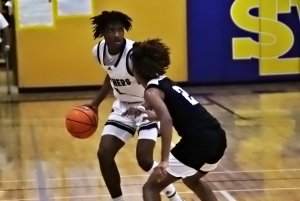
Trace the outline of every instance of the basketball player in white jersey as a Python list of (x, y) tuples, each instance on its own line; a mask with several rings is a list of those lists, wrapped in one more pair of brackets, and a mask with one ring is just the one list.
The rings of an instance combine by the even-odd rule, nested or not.
[[(133, 137), (137, 130), (138, 140), (136, 152), (137, 162), (142, 169), (150, 174), (157, 165), (153, 158), (154, 147), (158, 136), (158, 128), (156, 122), (143, 121), (139, 114), (130, 113), (130, 108), (136, 108), (142, 105), (146, 108), (143, 97), (144, 90), (142, 86), (137, 83), (132, 72), (132, 65), (130, 55), (132, 46), (134, 42), (128, 39), (124, 38), (124, 30), (129, 31), (132, 27), (132, 19), (128, 16), (120, 12), (114, 11), (105, 11), (99, 15), (92, 18), (92, 22), (95, 39), (103, 37), (105, 38), (93, 47), (92, 52), (96, 59), (106, 72), (107, 74), (100, 90), (94, 99), (87, 105), (97, 112), (99, 106), (112, 88), (116, 99), (112, 107), (112, 111), (104, 127), (97, 155), (104, 180), (109, 191), (113, 201), (124, 201), (122, 193), (120, 175), (114, 159), (119, 150), (123, 147), (128, 140)], [(172, 183), (164, 189), (166, 196), (172, 201), (182, 201), (177, 193)]]

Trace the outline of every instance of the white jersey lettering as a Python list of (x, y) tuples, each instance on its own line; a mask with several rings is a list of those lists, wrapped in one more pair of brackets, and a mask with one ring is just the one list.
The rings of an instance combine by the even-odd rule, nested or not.
[(137, 82), (132, 73), (132, 62), (130, 58), (131, 49), (134, 42), (125, 38), (125, 42), (124, 49), (117, 55), (109, 55), (105, 41), (103, 40), (93, 47), (93, 54), (97, 60), (101, 65), (111, 79), (111, 85), (114, 91), (114, 96), (118, 99), (125, 102), (143, 102), (144, 89), (141, 85), (137, 84)]

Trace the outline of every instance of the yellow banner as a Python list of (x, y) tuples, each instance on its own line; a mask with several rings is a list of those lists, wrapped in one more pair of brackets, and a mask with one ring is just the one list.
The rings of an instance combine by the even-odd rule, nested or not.
[[(236, 0), (232, 5), (230, 13), (231, 13), (231, 17), (234, 22), (239, 28), (252, 33), (257, 33), (259, 36), (259, 43), (249, 37), (237, 38), (233, 38), (232, 43), (233, 55), (233, 59), (237, 60), (254, 58), (259, 60), (259, 69), (260, 75), (273, 75), (296, 74), (300, 74), (300, 58), (279, 58), (287, 53), (293, 46), (295, 41), (293, 32), (287, 25), (279, 21), (278, 20), (278, 14), (285, 13), (291, 13), (291, 7), (296, 7), (300, 17), (300, 0), (254, 0), (250, 1), (240, 0)], [(249, 11), (254, 8), (259, 8), (259, 17), (250, 15)]]

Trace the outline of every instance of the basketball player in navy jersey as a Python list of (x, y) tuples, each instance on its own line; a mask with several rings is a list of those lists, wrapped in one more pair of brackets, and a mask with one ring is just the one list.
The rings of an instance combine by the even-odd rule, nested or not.
[[(169, 48), (158, 39), (154, 39), (141, 42), (136, 42), (133, 46), (132, 58), (133, 66), (133, 72), (136, 79), (145, 89), (144, 94), (144, 98), (148, 106), (154, 111), (139, 109), (148, 115), (148, 120), (153, 120), (160, 121), (160, 127), (162, 142), (161, 155), (161, 159), (160, 163), (155, 169), (143, 187), (143, 199), (146, 201), (161, 201), (160, 193), (165, 187), (178, 180), (182, 179), (185, 185), (189, 188), (203, 201), (216, 201), (217, 199), (211, 189), (205, 182), (200, 180), (206, 174), (216, 168), (225, 151), (227, 145), (225, 132), (221, 127), (220, 123), (195, 99), (176, 84), (170, 79), (164, 75), (170, 64)], [(171, 151), (172, 130), (173, 125), (181, 139)]]
[[(95, 39), (103, 37), (105, 38), (95, 45), (92, 51), (93, 55), (106, 72), (107, 74), (100, 90), (94, 99), (90, 103), (86, 105), (98, 112), (98, 108), (112, 88), (116, 99), (112, 107), (112, 111), (108, 118), (103, 130), (99, 148), (97, 153), (101, 171), (105, 182), (113, 201), (123, 201), (124, 199), (122, 195), (120, 174), (114, 159), (119, 150), (123, 147), (128, 140), (132, 138), (137, 130), (138, 136), (136, 155), (139, 166), (145, 171), (151, 173), (157, 164), (153, 159), (153, 152), (158, 134), (157, 122), (143, 121), (142, 117), (136, 117), (135, 111), (130, 108), (135, 108), (141, 105), (145, 107), (143, 95), (144, 91), (143, 87), (136, 82), (132, 72), (132, 63), (130, 57), (132, 46), (134, 42), (128, 39), (124, 38), (124, 30), (129, 31), (132, 27), (132, 19), (124, 13), (113, 11), (104, 11), (99, 15), (92, 18), (91, 17)], [(163, 189), (170, 201), (181, 201), (181, 199), (172, 184)]]

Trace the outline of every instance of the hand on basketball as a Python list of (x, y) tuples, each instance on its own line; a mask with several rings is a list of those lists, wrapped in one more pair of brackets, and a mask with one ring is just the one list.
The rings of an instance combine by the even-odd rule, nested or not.
[(131, 107), (127, 109), (122, 115), (123, 116), (131, 116), (135, 118), (141, 115), (142, 114), (140, 110), (137, 108)]
[(164, 178), (167, 174), (166, 169), (168, 166), (169, 165), (168, 161), (163, 161), (157, 165), (154, 169), (154, 173), (156, 177), (159, 182), (164, 179)]
[(143, 118), (143, 120), (156, 121), (158, 121), (157, 114), (156, 116), (155, 112), (148, 110), (142, 109), (144, 108), (139, 108), (139, 111), (144, 114), (145, 114)]
[(95, 112), (95, 114), (99, 115), (98, 114), (98, 107), (93, 105), (89, 103), (90, 104), (84, 104), (83, 106), (89, 107), (91, 109)]

